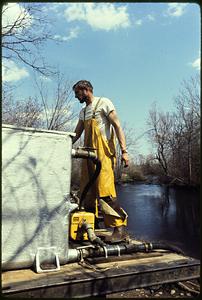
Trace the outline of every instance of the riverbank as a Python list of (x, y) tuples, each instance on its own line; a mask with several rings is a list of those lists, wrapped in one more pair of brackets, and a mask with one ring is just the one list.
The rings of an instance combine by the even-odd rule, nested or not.
[(115, 293), (107, 295), (106, 294), (106, 298), (195, 298), (199, 296), (200, 290), (200, 280), (198, 279), (193, 279), (195, 280), (191, 280), (182, 282), (174, 283), (170, 283), (143, 288), (139, 288), (123, 292)]
[(165, 185), (171, 187), (182, 187), (189, 188), (200, 189), (200, 185), (194, 184), (189, 184), (185, 183), (181, 180), (177, 178), (173, 178), (166, 176), (158, 176), (148, 175), (141, 178), (133, 179), (128, 177), (124, 177), (120, 180), (115, 183), (118, 184), (118, 185), (127, 183), (130, 184), (152, 184)]

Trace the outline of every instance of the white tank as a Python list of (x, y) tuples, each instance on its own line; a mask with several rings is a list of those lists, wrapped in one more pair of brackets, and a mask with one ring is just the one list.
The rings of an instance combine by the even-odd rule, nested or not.
[(17, 127), (9, 125), (2, 125), (2, 269), (14, 269), (28, 267), (39, 264), (45, 260), (56, 258), (56, 262), (65, 263), (68, 255), (69, 225), (69, 214), (78, 206), (70, 202), (71, 159), (73, 133), (43, 130), (39, 130), (32, 128)]

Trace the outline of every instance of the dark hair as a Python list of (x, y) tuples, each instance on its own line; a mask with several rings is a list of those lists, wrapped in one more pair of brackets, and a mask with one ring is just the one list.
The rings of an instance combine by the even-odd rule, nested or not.
[(79, 81), (75, 84), (74, 84), (73, 88), (74, 92), (76, 88), (87, 89), (88, 89), (92, 92), (93, 91), (93, 87), (91, 83), (89, 81), (85, 80), (81, 80)]

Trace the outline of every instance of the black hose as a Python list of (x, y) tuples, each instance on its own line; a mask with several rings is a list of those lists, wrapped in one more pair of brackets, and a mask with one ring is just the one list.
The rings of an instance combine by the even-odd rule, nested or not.
[(158, 249), (167, 250), (180, 254), (184, 254), (182, 250), (175, 246), (159, 243), (152, 243), (144, 242), (146, 243), (136, 244), (125, 244), (107, 245), (103, 246), (105, 247), (94, 248), (90, 248), (88, 253), (88, 257), (101, 257), (106, 256), (104, 257), (111, 256), (118, 256), (124, 254), (128, 254), (140, 252), (150, 252)]
[(157, 242), (153, 242), (151, 243), (155, 250), (160, 249), (165, 250), (172, 251), (179, 254), (185, 255), (185, 254), (179, 247), (172, 245), (171, 245), (164, 243)]
[(83, 205), (82, 205), (85, 198), (89, 190), (92, 185), (96, 180), (99, 175), (101, 168), (101, 164), (100, 160), (96, 157), (95, 158), (91, 158), (91, 159), (96, 166), (96, 167), (95, 171), (87, 184), (84, 189), (81, 195), (80, 199), (79, 210), (82, 210), (83, 209)]
[(85, 186), (80, 198), (79, 210), (83, 210), (84, 209), (82, 204), (89, 190), (92, 185), (96, 180), (100, 172), (101, 168), (101, 162), (97, 157), (97, 155), (91, 151), (96, 149), (86, 148), (88, 147), (81, 149), (83, 148), (79, 148), (75, 150), (73, 148), (72, 152), (72, 156), (75, 158), (79, 158), (90, 159), (95, 164), (96, 168), (94, 173), (90, 179), (86, 186)]
[(73, 252), (70, 256), (69, 261), (73, 262), (77, 262), (80, 261), (81, 257), (90, 258), (104, 257), (106, 258), (109, 256), (120, 256), (124, 254), (128, 254), (140, 252), (151, 252), (158, 249), (171, 251), (182, 255), (185, 255), (183, 251), (179, 248), (175, 246), (159, 243), (144, 242), (140, 244), (123, 244), (105, 245), (107, 244), (102, 245), (98, 245), (98, 244), (94, 247), (83, 247), (83, 249), (69, 249), (69, 251), (73, 251)]

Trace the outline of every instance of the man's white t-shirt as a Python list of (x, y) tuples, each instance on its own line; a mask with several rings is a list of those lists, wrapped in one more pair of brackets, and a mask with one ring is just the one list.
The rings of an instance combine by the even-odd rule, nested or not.
[(113, 104), (110, 99), (103, 97), (96, 97), (94, 96), (92, 103), (85, 107), (81, 110), (79, 115), (79, 119), (84, 121), (84, 109), (85, 111), (85, 120), (88, 120), (92, 118), (93, 114), (93, 112), (96, 106), (98, 101), (99, 101), (99, 103), (96, 109), (95, 116), (95, 118), (101, 131), (102, 135), (108, 139), (109, 141), (111, 134), (112, 126), (109, 121), (108, 116), (115, 108)]

